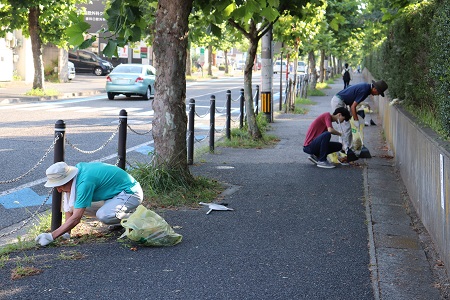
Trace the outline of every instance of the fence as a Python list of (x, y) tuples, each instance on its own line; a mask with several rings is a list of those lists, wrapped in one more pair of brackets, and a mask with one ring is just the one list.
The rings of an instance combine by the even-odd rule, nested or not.
[[(230, 117), (232, 116), (231, 102), (239, 102), (239, 128), (243, 128), (244, 124), (245, 108), (245, 104), (244, 90), (241, 88), (239, 97), (235, 100), (231, 100), (231, 91), (226, 91), (226, 100), (225, 107), (221, 109), (216, 108), (215, 95), (211, 95), (209, 111), (202, 117), (195, 112), (195, 99), (190, 99), (189, 103), (188, 118), (187, 150), (188, 158), (188, 164), (192, 166), (194, 159), (194, 143), (200, 142), (209, 137), (209, 150), (213, 153), (215, 144), (215, 134), (226, 131), (226, 138), (231, 139), (231, 122), (238, 122)], [(145, 135), (152, 133), (152, 128), (144, 132), (139, 132), (135, 130), (128, 125), (128, 113), (123, 108), (119, 114), (119, 121), (117, 126), (110, 136), (101, 146), (94, 150), (85, 150), (81, 149), (71, 142), (66, 135), (66, 123), (62, 120), (58, 120), (55, 124), (54, 138), (51, 144), (42, 157), (32, 168), (16, 178), (2, 181), (0, 181), (0, 184), (6, 184), (15, 183), (27, 177), (41, 165), (52, 151), (54, 152), (54, 162), (65, 161), (65, 146), (68, 145), (76, 151), (85, 154), (92, 154), (104, 149), (118, 134), (118, 145), (116, 165), (122, 169), (126, 169), (126, 146), (128, 130), (134, 134)], [(53, 187), (38, 208), (27, 218), (23, 220), (21, 225), (6, 233), (0, 234), (0, 238), (13, 234), (23, 228), (43, 210), (51, 195), (52, 197), (52, 209), (51, 230), (53, 231), (61, 225), (62, 219), (61, 205), (62, 195)], [(204, 139), (195, 139), (195, 117), (204, 118), (209, 114), (210, 118), (209, 133)], [(220, 130), (216, 130), (216, 118), (225, 112), (225, 126)], [(259, 90), (259, 86), (256, 86), (256, 91), (253, 99), (255, 102), (255, 112), (258, 113)]]

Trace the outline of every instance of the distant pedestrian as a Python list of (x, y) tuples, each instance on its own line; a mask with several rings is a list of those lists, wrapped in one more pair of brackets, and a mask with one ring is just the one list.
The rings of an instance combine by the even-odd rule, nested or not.
[(101, 222), (118, 226), (123, 218), (127, 218), (143, 200), (143, 192), (139, 183), (130, 175), (122, 169), (116, 166), (99, 162), (79, 163), (75, 166), (70, 166), (63, 162), (59, 162), (52, 165), (46, 170), (47, 180), (44, 186), (55, 188), (64, 195), (64, 201), (65, 223), (51, 233), (41, 233), (36, 238), (36, 242), (42, 246), (46, 246), (59, 236), (70, 237), (70, 230), (74, 228), (80, 221), (85, 212), (86, 208), (91, 207), (93, 202), (101, 201), (105, 201), (104, 205), (97, 211), (96, 216)]
[(342, 144), (338, 142), (331, 142), (331, 134), (341, 136), (341, 133), (333, 128), (332, 123), (333, 122), (341, 123), (350, 119), (350, 113), (345, 107), (339, 107), (331, 114), (327, 112), (320, 115), (313, 121), (308, 129), (304, 143), (303, 150), (306, 153), (311, 155), (307, 158), (319, 167), (324, 168), (333, 168), (336, 166), (327, 161), (327, 155), (342, 150)]
[(351, 69), (349, 67), (348, 63), (345, 63), (345, 67), (342, 72), (342, 76), (344, 84), (344, 89), (348, 87), (350, 82), (352, 79), (351, 73)]
[[(359, 129), (359, 121), (357, 111), (357, 106), (362, 102), (370, 95), (380, 95), (384, 97), (384, 92), (389, 88), (385, 81), (380, 80), (378, 81), (372, 81), (372, 84), (366, 83), (361, 83), (350, 86), (346, 89), (342, 90), (332, 97), (331, 102), (331, 107), (332, 111), (340, 107), (350, 107), (350, 111), (354, 121), (354, 125)], [(343, 135), (341, 139), (344, 146), (344, 150), (348, 152), (352, 145), (352, 139), (351, 126), (349, 121), (345, 121), (347, 122), (342, 123), (343, 127)]]

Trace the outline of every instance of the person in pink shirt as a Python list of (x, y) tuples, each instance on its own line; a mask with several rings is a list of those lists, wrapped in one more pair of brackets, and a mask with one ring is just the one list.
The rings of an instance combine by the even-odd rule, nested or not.
[(331, 142), (331, 136), (332, 134), (340, 136), (343, 134), (332, 127), (332, 122), (342, 123), (349, 120), (351, 116), (349, 111), (345, 108), (339, 107), (331, 114), (327, 112), (320, 115), (313, 121), (308, 129), (304, 143), (303, 150), (306, 153), (311, 155), (307, 158), (318, 166), (316, 167), (327, 168), (333, 168), (336, 166), (327, 161), (328, 154), (340, 151), (342, 148), (342, 144), (338, 142)]

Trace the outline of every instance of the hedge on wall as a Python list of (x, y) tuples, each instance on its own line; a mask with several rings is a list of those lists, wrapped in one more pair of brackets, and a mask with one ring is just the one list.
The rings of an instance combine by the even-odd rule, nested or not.
[(450, 18), (450, 5), (449, 1), (441, 1), (438, 6), (438, 9), (431, 25), (431, 36), (430, 67), (430, 77), (435, 84), (434, 87), (434, 99), (438, 108), (438, 112), (437, 116), (445, 132), (450, 136)]
[(376, 78), (385, 80), (389, 86), (389, 94), (391, 98), (399, 98), (407, 105), (419, 110), (427, 110), (431, 112), (437, 112), (436, 117), (444, 130), (446, 135), (450, 137), (450, 58), (450, 25), (449, 21), (450, 9), (449, 1), (441, 0), (425, 4), (419, 7), (413, 7), (396, 20), (389, 29), (387, 38), (383, 44), (365, 59), (364, 64)]

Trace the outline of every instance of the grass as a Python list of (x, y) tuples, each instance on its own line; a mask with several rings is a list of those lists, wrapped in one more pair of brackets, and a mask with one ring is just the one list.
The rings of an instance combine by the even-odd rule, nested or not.
[(59, 95), (59, 92), (57, 90), (53, 89), (41, 89), (37, 88), (39, 89), (33, 89), (25, 93), (25, 95), (30, 96), (37, 96), (41, 97), (50, 96), (55, 96)]
[(307, 98), (296, 97), (295, 103), (294, 114), (305, 114), (310, 110), (307, 108), (303, 106), (307, 105), (314, 105), (317, 103)]
[(241, 148), (262, 148), (271, 146), (280, 140), (277, 137), (267, 134), (267, 130), (269, 129), (269, 123), (264, 113), (257, 114), (257, 125), (260, 130), (262, 135), (262, 139), (255, 139), (249, 135), (248, 130), (247, 124), (244, 125), (242, 129), (238, 128), (233, 128), (230, 133), (231, 137), (230, 139), (225, 138), (216, 145), (224, 147)]
[(156, 167), (151, 164), (138, 163), (129, 169), (129, 173), (141, 184), (144, 192), (144, 205), (149, 208), (170, 208), (188, 206), (188, 207), (197, 206), (199, 201), (210, 201), (216, 198), (224, 189), (222, 185), (217, 181), (201, 177), (194, 177), (186, 174), (181, 170), (171, 169), (163, 167)]

